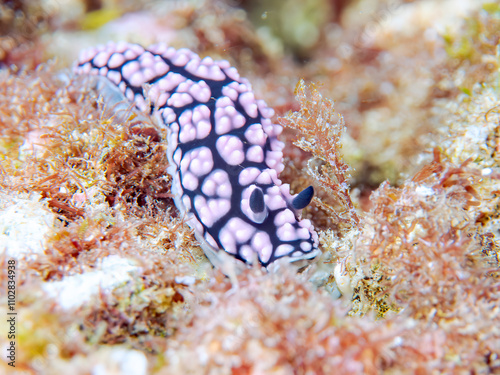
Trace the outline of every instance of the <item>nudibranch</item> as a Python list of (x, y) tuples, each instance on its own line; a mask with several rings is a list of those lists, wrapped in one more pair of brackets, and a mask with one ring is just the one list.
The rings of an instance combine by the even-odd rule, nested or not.
[(280, 258), (292, 262), (312, 259), (319, 254), (318, 237), (309, 219), (300, 220), (300, 211), (311, 202), (313, 194), (312, 186), (292, 197), (288, 184), (283, 184), (278, 177), (284, 166), (282, 161), (284, 144), (277, 139), (282, 130), (281, 126), (270, 121), (275, 112), (261, 100), (256, 99), (248, 80), (240, 77), (236, 69), (225, 60), (215, 61), (209, 57), (202, 58), (188, 49), (175, 49), (164, 44), (157, 44), (144, 49), (141, 45), (118, 42), (83, 50), (74, 69), (77, 74), (89, 74), (105, 77), (106, 84), (110, 84), (141, 111), (156, 115), (161, 125), (167, 128), (167, 154), (170, 165), (166, 170), (172, 178), (172, 192), (176, 206), (192, 228), (204, 251), (213, 264), (220, 263), (221, 254), (228, 254), (237, 259), (250, 264), (256, 258), (265, 268)]

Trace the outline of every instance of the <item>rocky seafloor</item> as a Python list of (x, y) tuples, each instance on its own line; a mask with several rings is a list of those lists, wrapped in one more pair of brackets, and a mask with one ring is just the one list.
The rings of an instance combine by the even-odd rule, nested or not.
[[(500, 220), (500, 6), (497, 2), (473, 1), (318, 0), (246, 1), (13, 0), (0, 3), (0, 374), (26, 374), (500, 374)], [(150, 118), (131, 108), (126, 117), (117, 115), (87, 78), (73, 75), (71, 68), (81, 49), (101, 43), (121, 40), (148, 45), (159, 41), (217, 59), (226, 59), (251, 81), (255, 93), (277, 111), (275, 121), (285, 126), (285, 169), (280, 177), (295, 193), (312, 184), (317, 195), (304, 213), (318, 230), (322, 255), (304, 270), (282, 265), (271, 273), (254, 265), (231, 279), (212, 267), (173, 203), (167, 169), (165, 130)]]

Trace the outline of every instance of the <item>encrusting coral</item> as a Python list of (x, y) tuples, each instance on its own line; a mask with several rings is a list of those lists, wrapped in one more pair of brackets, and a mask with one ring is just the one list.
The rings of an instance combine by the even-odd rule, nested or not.
[[(1, 316), (6, 316), (7, 260), (16, 258), (16, 369), (9, 366), (3, 352), (0, 369), (6, 373), (55, 374), (167, 374), (172, 373), (265, 374), (500, 373), (500, 282), (498, 237), (499, 147), (498, 40), (499, 8), (490, 2), (469, 14), (467, 22), (438, 36), (428, 18), (405, 18), (411, 10), (443, 9), (437, 2), (409, 2), (391, 10), (390, 16), (372, 36), (376, 51), (359, 48), (352, 59), (336, 55), (348, 43), (333, 25), (320, 38), (341, 35), (335, 47), (308, 50), (311, 62), (300, 66), (264, 47), (266, 36), (257, 36), (241, 8), (226, 12), (222, 24), (189, 3), (167, 16), (178, 21), (178, 39), (218, 57), (231, 58), (282, 117), (276, 120), (289, 127), (282, 139), (286, 141), (285, 156), (290, 161), (282, 175), (296, 192), (313, 183), (318, 196), (304, 213), (318, 229), (323, 257), (300, 273), (285, 264), (272, 273), (253, 266), (240, 273), (237, 285), (217, 270), (213, 270), (173, 204), (165, 154), (166, 133), (150, 118), (129, 107), (117, 107), (104, 101), (89, 79), (73, 77), (53, 63), (40, 64), (36, 70), (28, 69), (33, 56), (41, 56), (41, 43), (17, 46), (7, 52), (9, 64), (26, 61), (28, 68), (13, 67), (0, 69), (0, 239), (9, 239), (0, 245)], [(366, 185), (348, 189), (348, 161), (360, 156), (358, 167), (370, 162), (394, 180), (394, 171), (404, 172), (397, 187), (386, 182), (368, 192)], [(441, 129), (404, 152), (419, 120), (432, 113), (434, 117), (419, 130), (429, 129), (438, 124)], [(379, 88), (392, 69), (391, 88), (379, 102), (364, 101)], [(355, 22), (349, 15), (367, 2), (349, 2), (340, 16), (348, 30)], [(353, 154), (367, 145), (367, 134), (372, 134), (373, 149), (386, 149), (387, 153), (370, 159), (366, 153)], [(359, 138), (355, 131), (372, 126), (375, 119), (394, 119), (389, 128), (377, 128)], [(293, 102), (291, 90), (300, 77), (313, 77), (312, 70), (320, 69), (314, 80), (325, 82), (322, 86), (299, 82)], [(361, 110), (354, 131), (345, 136), (343, 114), (349, 127), (353, 107)], [(382, 136), (407, 117), (413, 118), (407, 128)], [(388, 58), (392, 55), (411, 57), (422, 69), (410, 68), (407, 60)], [(398, 21), (405, 20), (411, 32), (396, 35)], [(208, 9), (221, 11), (230, 6), (211, 1)], [(409, 155), (419, 155), (421, 164), (406, 165)], [(423, 45), (415, 45), (423, 29), (428, 30)], [(387, 155), (404, 156), (387, 167)], [(425, 90), (412, 90), (405, 84), (412, 80)], [(364, 72), (350, 85), (344, 83), (358, 72)], [(1, 319), (0, 332), (8, 332), (6, 320)], [(228, 37), (234, 23), (238, 36)], [(1, 334), (1, 347), (7, 346), (6, 335)], [(294, 141), (303, 151), (287, 146)], [(416, 82), (426, 76), (430, 81)]]

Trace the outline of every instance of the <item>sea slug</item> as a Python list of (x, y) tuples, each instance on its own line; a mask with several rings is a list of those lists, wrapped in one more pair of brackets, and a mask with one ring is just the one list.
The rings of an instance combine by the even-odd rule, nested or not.
[(319, 254), (318, 237), (309, 220), (300, 220), (300, 212), (312, 199), (313, 187), (307, 188), (295, 196), (290, 195), (289, 184), (282, 184), (277, 175), (284, 169), (282, 160), (284, 144), (277, 139), (283, 127), (270, 121), (275, 112), (261, 100), (256, 100), (250, 84), (226, 60), (216, 61), (207, 56), (203, 59), (188, 49), (175, 49), (164, 44), (153, 45), (145, 49), (140, 45), (118, 42), (83, 50), (74, 70), (78, 74), (90, 74), (105, 77), (106, 84), (112, 83), (115, 91), (119, 91), (141, 111), (157, 116), (161, 125), (167, 127), (168, 157), (170, 164), (167, 170), (172, 178), (172, 192), (176, 206), (193, 229), (204, 251), (213, 264), (221, 263), (221, 254), (226, 253), (246, 263), (252, 263), (256, 257), (265, 268), (279, 258), (293, 262), (312, 259)]

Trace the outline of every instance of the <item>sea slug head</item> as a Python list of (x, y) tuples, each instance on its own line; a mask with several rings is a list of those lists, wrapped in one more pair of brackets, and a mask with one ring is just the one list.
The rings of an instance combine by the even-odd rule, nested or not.
[(317, 256), (320, 252), (318, 248), (318, 237), (312, 226), (310, 220), (300, 220), (300, 211), (309, 204), (315, 192), (311, 186), (294, 196), (289, 193), (289, 185), (281, 184), (278, 179), (277, 184), (264, 184), (254, 183), (242, 189), (241, 212), (244, 219), (232, 234), (236, 243), (240, 242), (238, 249), (238, 257), (247, 262), (252, 262), (251, 257), (256, 253), (261, 264), (267, 266), (278, 260), (283, 260), (289, 262), (307, 261)]

